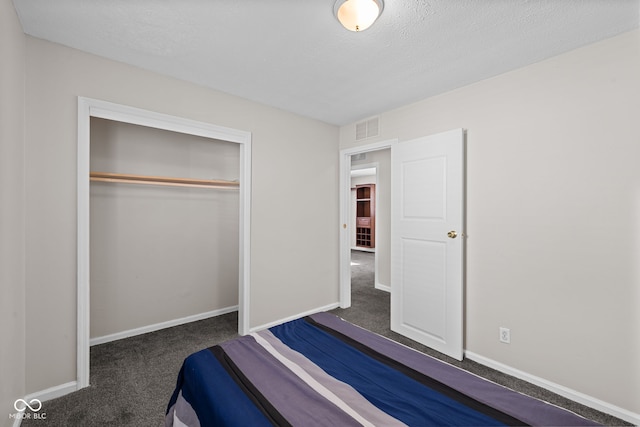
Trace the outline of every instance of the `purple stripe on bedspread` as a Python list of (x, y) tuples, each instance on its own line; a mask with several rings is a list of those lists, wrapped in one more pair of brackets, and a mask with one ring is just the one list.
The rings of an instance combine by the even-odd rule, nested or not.
[(177, 397), (176, 403), (168, 410), (165, 419), (165, 426), (172, 426), (176, 425), (181, 426), (200, 427), (200, 423), (196, 413), (190, 404), (183, 398), (181, 390)]
[(360, 426), (354, 419), (321, 396), (272, 356), (250, 336), (245, 336), (219, 345), (242, 371), (245, 375), (292, 425), (308, 425), (310, 420), (314, 420), (314, 425), (339, 426)]
[(333, 377), (312, 362), (303, 355), (293, 350), (283, 343), (268, 330), (256, 333), (265, 340), (278, 352), (291, 362), (300, 367), (311, 377), (327, 390), (333, 394), (352, 410), (358, 414), (364, 419), (376, 426), (395, 427), (406, 427), (405, 424), (389, 415), (374, 405), (366, 399), (351, 386)]
[(309, 316), (314, 320), (360, 342), (378, 352), (392, 358), (461, 392), (477, 400), (515, 417), (530, 425), (567, 426), (592, 426), (598, 424), (563, 409), (514, 391), (476, 376), (456, 367), (409, 348), (400, 345), (388, 339), (353, 325), (329, 313), (319, 313)]

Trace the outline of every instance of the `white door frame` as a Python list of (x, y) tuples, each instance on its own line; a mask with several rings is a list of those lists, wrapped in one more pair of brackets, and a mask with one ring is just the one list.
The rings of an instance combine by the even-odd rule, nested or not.
[(350, 265), (351, 255), (351, 238), (352, 230), (350, 218), (351, 209), (350, 176), (352, 155), (390, 148), (399, 141), (397, 139), (393, 139), (341, 150), (340, 153), (340, 204), (340, 275), (339, 279), (340, 297), (340, 308), (349, 308), (351, 305), (351, 270)]
[(223, 127), (99, 100), (82, 97), (78, 97), (77, 184), (77, 390), (89, 386), (90, 308), (90, 252), (90, 226), (89, 222), (90, 206), (90, 118), (95, 117), (230, 142), (240, 143), (239, 206), (239, 282), (238, 327), (240, 336), (249, 333), (250, 261), (251, 155), (251, 132), (244, 131)]

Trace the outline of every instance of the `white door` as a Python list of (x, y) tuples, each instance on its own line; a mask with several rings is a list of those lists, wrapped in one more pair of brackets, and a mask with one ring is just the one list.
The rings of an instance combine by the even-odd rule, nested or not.
[(459, 360), (463, 359), (463, 300), (464, 240), (463, 236), (464, 214), (464, 130), (458, 129), (397, 144), (391, 149), (392, 177), (391, 240), (391, 324), (392, 330)]

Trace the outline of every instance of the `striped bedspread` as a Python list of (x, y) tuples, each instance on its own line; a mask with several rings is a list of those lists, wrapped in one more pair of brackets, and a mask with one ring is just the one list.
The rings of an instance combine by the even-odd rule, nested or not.
[(176, 388), (169, 403), (165, 420), (167, 426), (342, 426), (470, 426), (525, 425), (575, 426), (596, 424), (568, 411), (510, 390), (353, 325), (329, 313), (320, 313), (229, 341), (189, 356), (180, 371)]

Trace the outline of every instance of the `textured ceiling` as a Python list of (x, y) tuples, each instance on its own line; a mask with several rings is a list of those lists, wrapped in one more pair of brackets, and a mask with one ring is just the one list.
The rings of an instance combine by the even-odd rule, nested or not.
[(530, 64), (564, 52), (638, 27), (640, 16), (640, 0), (385, 0), (384, 13), (370, 29), (356, 34), (342, 28), (333, 14), (333, 0), (13, 0), (26, 34), (127, 63), (337, 125), (347, 124), (397, 107)]

